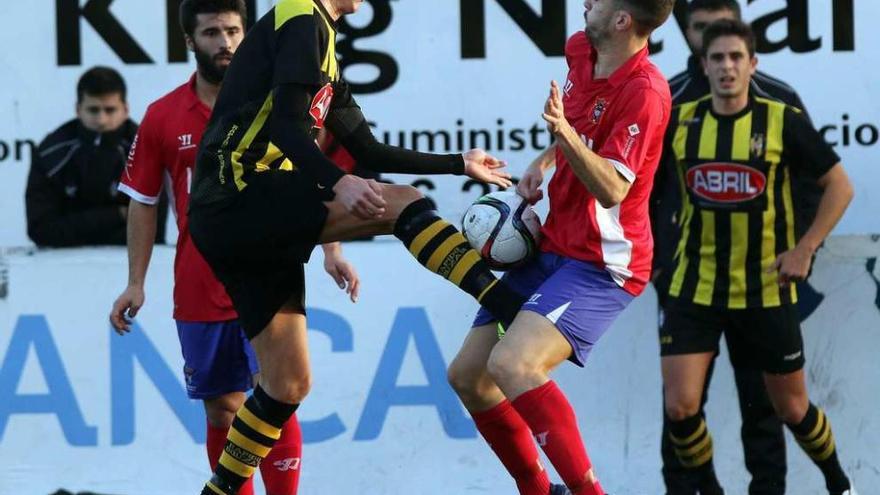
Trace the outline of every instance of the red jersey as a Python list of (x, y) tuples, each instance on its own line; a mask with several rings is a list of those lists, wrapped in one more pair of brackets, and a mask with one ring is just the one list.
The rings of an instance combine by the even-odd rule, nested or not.
[(653, 242), (651, 234), (648, 203), (655, 171), (662, 153), (664, 135), (671, 109), (671, 98), (666, 80), (659, 70), (649, 61), (647, 47), (632, 57), (606, 79), (593, 79), (596, 54), (584, 32), (579, 32), (568, 40), (565, 52), (569, 68), (568, 78), (563, 88), (563, 102), (566, 118), (590, 149), (607, 160), (632, 185), (625, 199), (618, 205), (608, 209), (602, 207), (575, 175), (561, 149), (557, 148), (555, 173), (548, 186), (550, 209), (543, 230), (542, 250), (593, 263), (605, 269), (622, 288), (635, 296), (642, 292), (650, 277)]
[(138, 202), (155, 205), (164, 185), (171, 192), (179, 231), (174, 267), (174, 319), (187, 321), (223, 321), (236, 319), (237, 315), (225, 290), (194, 245), (188, 231), (187, 211), (193, 170), (200, 140), (212, 110), (200, 100), (195, 91), (195, 74), (188, 82), (151, 104), (148, 108), (131, 148), (126, 167), (120, 180), (119, 189)]

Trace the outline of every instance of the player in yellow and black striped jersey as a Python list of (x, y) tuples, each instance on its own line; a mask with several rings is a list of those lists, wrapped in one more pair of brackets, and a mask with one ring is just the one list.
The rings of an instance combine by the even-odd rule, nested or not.
[(733, 116), (718, 115), (712, 109), (712, 100), (710, 96), (674, 108), (671, 147), (677, 162), (683, 194), (682, 236), (677, 251), (677, 261), (669, 291), (671, 297), (705, 306), (734, 309), (775, 307), (796, 302), (797, 296), (794, 284), (778, 285), (775, 274), (770, 271), (778, 256), (795, 247), (794, 205), (792, 190), (792, 166), (803, 167), (801, 171), (819, 179), (841, 160), (806, 120), (799, 110), (778, 101), (751, 96), (746, 107)]
[[(431, 202), (412, 187), (381, 184), (341, 172), (315, 145), (315, 133), (325, 127), (362, 166), (378, 172), (426, 174), (465, 174), (474, 179), (506, 187), (512, 183), (501, 162), (478, 149), (461, 154), (431, 155), (388, 146), (376, 140), (340, 72), (335, 50), (336, 23), (341, 16), (356, 11), (363, 0), (280, 0), (247, 34), (231, 62), (200, 147), (191, 190), (189, 224), (192, 239), (228, 293), (256, 353), (260, 369), (260, 382), (235, 418), (223, 454), (203, 494), (234, 494), (252, 474), (280, 436), (280, 429), (308, 392), (310, 379), (306, 333), (303, 266), (316, 244), (323, 244), (326, 252), (337, 253), (336, 241), (393, 232), (420, 263), (472, 295), (500, 321), (509, 324), (525, 300), (498, 280), (458, 230), (437, 215)], [(351, 266), (340, 260), (336, 269), (340, 271)]]
[[(764, 381), (777, 414), (795, 435), (804, 450), (823, 471), (829, 493), (837, 495), (854, 493), (839, 463), (830, 424), (823, 412), (809, 402), (805, 386), (803, 344), (795, 304), (797, 296), (793, 282), (807, 277), (814, 252), (841, 217), (852, 197), (852, 189), (839, 158), (798, 110), (779, 102), (757, 97), (749, 93), (749, 84), (756, 65), (753, 34), (748, 26), (737, 20), (718, 20), (704, 32), (703, 65), (711, 86), (711, 96), (675, 107), (666, 142), (674, 153), (683, 194), (682, 229), (663, 327), (660, 332), (665, 407), (675, 453), (685, 468), (708, 473), (712, 470), (713, 443), (699, 408), (707, 371), (716, 353), (722, 332), (727, 332), (730, 352), (749, 352), (764, 372)], [(796, 241), (792, 178), (793, 166), (814, 179), (823, 191), (815, 221), (800, 239)], [(714, 490), (702, 494), (722, 493), (716, 484)]]

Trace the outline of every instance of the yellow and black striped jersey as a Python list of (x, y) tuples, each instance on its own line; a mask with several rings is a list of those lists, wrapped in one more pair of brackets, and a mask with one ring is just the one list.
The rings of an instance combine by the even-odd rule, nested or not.
[[(342, 83), (335, 49), (336, 35), (335, 23), (318, 0), (281, 0), (253, 26), (237, 50), (227, 71), (207, 129), (203, 137), (192, 190), (192, 202), (203, 204), (212, 203), (233, 197), (247, 186), (248, 179), (252, 174), (274, 169), (292, 171), (296, 169), (295, 158), (284, 156), (279, 148), (270, 138), (275, 88), (285, 85), (295, 84), (310, 88), (313, 99), (306, 129), (321, 127), (334, 93), (339, 97), (349, 89)], [(211, 159), (201, 159), (203, 154), (211, 154)]]
[(777, 273), (768, 271), (778, 255), (795, 247), (795, 205), (792, 192), (792, 167), (799, 167), (799, 172), (818, 178), (840, 161), (838, 156), (797, 109), (777, 101), (752, 96), (746, 108), (734, 115), (722, 116), (712, 111), (711, 96), (674, 107), (666, 143), (674, 153), (683, 200), (681, 217), (682, 236), (676, 251), (676, 262), (669, 293), (673, 297), (701, 305), (731, 309), (773, 307), (796, 302), (797, 296), (794, 283), (782, 288), (777, 283)]

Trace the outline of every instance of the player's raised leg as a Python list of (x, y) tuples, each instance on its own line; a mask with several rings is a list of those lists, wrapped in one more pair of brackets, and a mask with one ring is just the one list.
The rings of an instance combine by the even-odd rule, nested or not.
[(393, 234), (402, 241), (412, 255), (426, 268), (448, 280), (472, 296), (495, 315), (502, 322), (511, 322), (524, 301), (522, 297), (502, 283), (493, 275), (490, 269), (455, 226), (440, 217), (435, 210), (432, 202), (426, 198), (416, 189), (410, 186), (390, 185), (369, 181), (385, 203), (384, 212), (372, 218), (362, 218), (351, 214), (341, 202), (336, 200), (325, 203), (329, 211), (325, 225), (319, 239), (322, 243), (355, 238), (367, 235)]

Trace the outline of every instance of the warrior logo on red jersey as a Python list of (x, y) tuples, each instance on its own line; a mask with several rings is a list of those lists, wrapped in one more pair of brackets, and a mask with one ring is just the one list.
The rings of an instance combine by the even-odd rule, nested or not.
[(686, 176), (688, 188), (698, 196), (707, 200), (719, 203), (738, 203), (751, 200), (759, 196), (764, 192), (767, 180), (765, 175), (757, 169), (745, 165), (730, 163), (706, 163), (689, 169)]
[(323, 129), (325, 119), (329, 111), (333, 96), (333, 89), (331, 84), (327, 83), (314, 96), (309, 113), (315, 122), (313, 127), (319, 129)]
[(596, 125), (599, 121), (607, 106), (607, 102), (603, 99), (599, 98), (596, 102), (593, 108), (592, 113), (592, 123)]

